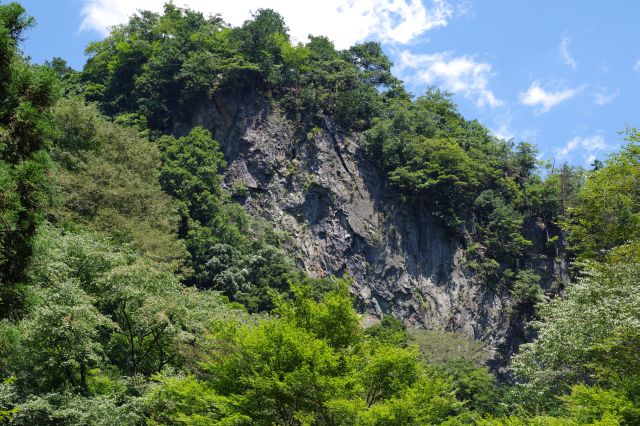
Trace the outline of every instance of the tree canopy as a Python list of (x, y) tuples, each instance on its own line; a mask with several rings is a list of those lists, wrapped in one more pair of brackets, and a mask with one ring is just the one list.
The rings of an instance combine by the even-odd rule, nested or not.
[[(640, 136), (636, 128), (624, 131), (627, 145), (589, 171), (567, 165), (541, 172), (534, 145), (498, 139), (479, 123), (463, 118), (448, 94), (434, 88), (414, 99), (391, 73), (391, 63), (378, 43), (368, 42), (340, 51), (325, 37), (312, 35), (307, 43), (292, 43), (282, 15), (262, 8), (241, 26), (231, 27), (218, 16), (209, 17), (168, 3), (161, 14), (142, 11), (87, 48), (89, 59), (83, 71), (72, 71), (60, 57), (36, 66), (21, 54), (18, 44), (33, 21), (17, 3), (0, 4), (0, 425), (479, 425), (635, 425), (640, 415)], [(245, 211), (222, 184), (226, 163), (218, 141), (203, 126), (176, 132), (199, 104), (249, 92), (283, 113), (302, 135), (324, 125), (355, 135), (365, 160), (375, 165), (408, 206), (435, 219), (459, 245), (472, 283), (511, 297), (509, 316), (531, 323), (532, 332), (501, 376), (502, 383), (486, 365), (494, 349), (450, 331), (414, 329), (387, 314), (369, 327), (354, 307), (349, 276), (314, 278), (297, 268), (285, 235)], [(547, 252), (572, 262), (572, 281), (566, 288), (542, 289), (524, 226), (533, 220), (564, 227), (544, 240)], [(558, 239), (567, 235), (568, 257)]]

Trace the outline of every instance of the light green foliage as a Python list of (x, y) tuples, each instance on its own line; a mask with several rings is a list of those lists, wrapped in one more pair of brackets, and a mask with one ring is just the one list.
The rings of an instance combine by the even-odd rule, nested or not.
[(570, 393), (564, 395), (559, 398), (562, 403), (559, 414), (555, 416), (546, 415), (509, 417), (499, 419), (495, 418), (487, 418), (480, 420), (475, 424), (489, 426), (497, 425), (514, 426), (524, 425), (556, 426), (593, 425), (601, 426), (632, 425), (636, 424), (640, 412), (628, 398), (618, 392), (597, 387), (591, 387), (584, 385), (571, 386)]
[(96, 366), (100, 361), (103, 349), (98, 340), (99, 332), (113, 327), (113, 323), (93, 306), (91, 297), (80, 288), (76, 281), (55, 282), (51, 287), (40, 292), (41, 301), (34, 309), (32, 315), (21, 323), (22, 337), (21, 345), (24, 349), (17, 358), (17, 364), (19, 371), (18, 378), (34, 390), (47, 391), (76, 390), (84, 393), (88, 392), (87, 377), (90, 369)]
[(91, 425), (96, 426), (129, 425), (141, 424), (142, 418), (138, 401), (134, 398), (116, 398), (109, 396), (85, 397), (68, 393), (52, 393), (33, 397), (16, 407), (15, 412), (11, 419), (10, 425), (23, 426), (41, 425), (46, 426), (66, 425), (75, 426)]
[(612, 387), (626, 393), (631, 399), (640, 398), (637, 352), (632, 349), (640, 334), (638, 319), (640, 308), (638, 285), (640, 281), (640, 266), (636, 257), (634, 261), (605, 264), (592, 264), (587, 267), (583, 276), (569, 286), (565, 297), (558, 297), (540, 307), (539, 316), (545, 320), (535, 323), (539, 335), (536, 341), (522, 346), (519, 354), (514, 358), (513, 369), (518, 376), (527, 382), (518, 386), (523, 393), (527, 405), (532, 408), (554, 403), (553, 396), (565, 391), (569, 386), (588, 380)]
[[(477, 425), (486, 426), (577, 426), (580, 424), (568, 418), (561, 418), (549, 416), (523, 417), (513, 417), (499, 418), (491, 418), (481, 419), (476, 422)], [(609, 423), (613, 426), (618, 424), (616, 423)], [(608, 423), (605, 423), (601, 425), (603, 426)]]
[(204, 382), (191, 375), (184, 377), (159, 377), (157, 385), (145, 396), (145, 409), (147, 417), (147, 425), (179, 425), (190, 426), (221, 425), (248, 425), (252, 423), (250, 418), (235, 412), (232, 399), (220, 395)]
[[(294, 424), (298, 421), (306, 422), (315, 416), (322, 415), (322, 402), (336, 395), (340, 390), (341, 379), (340, 374), (345, 370), (344, 361), (329, 341), (321, 339), (316, 333), (326, 333), (327, 325), (339, 323), (341, 309), (331, 308), (336, 305), (330, 299), (327, 305), (307, 300), (299, 293), (293, 307), (281, 305), (282, 319), (271, 318), (248, 324), (217, 323), (208, 338), (209, 345), (201, 368), (210, 385), (221, 395), (232, 396), (237, 405), (238, 412), (248, 416), (257, 424)], [(319, 318), (311, 317), (307, 313), (324, 311), (329, 315), (337, 313), (336, 317), (323, 316)], [(341, 298), (341, 305), (350, 307), (349, 299)], [(348, 342), (340, 341), (342, 345)]]
[(208, 323), (219, 318), (235, 318), (236, 314), (225, 308), (217, 294), (182, 287), (178, 277), (150, 262), (143, 260), (139, 260), (129, 265), (113, 269), (98, 281), (102, 291), (103, 308), (118, 325), (118, 330), (110, 335), (107, 345), (110, 362), (128, 373), (135, 381), (138, 375), (146, 376), (163, 371), (168, 366), (181, 366), (190, 359), (193, 346), (204, 332)]
[(580, 385), (576, 385), (571, 388), (571, 394), (561, 397), (571, 418), (580, 424), (632, 424), (637, 421), (640, 415), (640, 410), (624, 395), (615, 391)]
[(415, 426), (429, 424), (440, 424), (463, 406), (455, 397), (452, 384), (445, 378), (433, 375), (421, 379), (412, 386), (406, 389), (400, 394), (372, 407), (360, 415), (356, 424), (361, 425), (391, 426), (396, 425), (408, 425)]
[[(246, 421), (252, 424), (360, 424), (415, 424), (436, 423), (461, 410), (463, 404), (456, 400), (454, 387), (445, 374), (440, 374), (421, 363), (417, 349), (394, 347), (383, 341), (365, 337), (346, 292), (346, 282), (336, 282), (335, 287), (318, 301), (306, 289), (294, 287), (294, 298), (291, 302), (279, 301), (277, 311), (280, 317), (269, 317), (251, 322), (215, 322), (208, 336), (197, 377), (189, 376), (177, 379), (163, 378), (147, 404), (155, 409), (153, 419), (167, 419), (168, 424), (195, 424), (196, 419), (206, 425), (217, 422)], [(337, 333), (328, 333), (332, 326)], [(198, 413), (193, 407), (203, 407)]]
[(379, 323), (369, 327), (365, 330), (365, 334), (371, 337), (377, 341), (396, 346), (404, 347), (407, 346), (409, 339), (409, 333), (403, 321), (397, 319), (390, 315), (385, 315)]
[(49, 225), (41, 228), (34, 242), (34, 254), (30, 267), (27, 272), (30, 281), (46, 287), (59, 282), (72, 281), (77, 281), (84, 291), (96, 296), (101, 294), (101, 290), (97, 284), (99, 278), (114, 268), (129, 264), (135, 260), (136, 254), (131, 246), (115, 244), (111, 239), (98, 233), (85, 232), (77, 233), (61, 231)]
[[(168, 264), (161, 264), (140, 256), (131, 246), (123, 246), (100, 234), (64, 232), (45, 226), (39, 233), (34, 244), (35, 252), (28, 276), (36, 286), (33, 290), (32, 304), (29, 315), (17, 325), (3, 324), (0, 330), (1, 352), (10, 362), (0, 365), (2, 376), (13, 375), (16, 379), (10, 386), (19, 389), (18, 396), (8, 402), (8, 408), (14, 411), (11, 424), (37, 424), (41, 418), (65, 418), (65, 424), (82, 424), (90, 419), (91, 424), (102, 424), (100, 410), (113, 411), (106, 419), (128, 418), (132, 425), (139, 420), (132, 389), (144, 390), (147, 375), (171, 368), (182, 367), (192, 356), (194, 346), (210, 321), (227, 317), (237, 319), (237, 315), (224, 306), (218, 295), (184, 288)], [(92, 405), (92, 410), (81, 410), (82, 404)], [(130, 376), (130, 383), (122, 376)]]
[(361, 331), (358, 315), (353, 309), (349, 288), (350, 281), (343, 279), (328, 280), (333, 290), (322, 296), (322, 303), (317, 303), (313, 298), (313, 288), (306, 283), (300, 284), (295, 284), (292, 289), (293, 296), (291, 301), (284, 302), (281, 298), (276, 304), (275, 313), (279, 315), (284, 319), (292, 322), (298, 326), (313, 332), (318, 338), (326, 340), (333, 348), (345, 348), (355, 343), (359, 338)]
[(184, 345), (192, 344), (197, 334), (202, 332), (205, 324), (223, 310), (219, 299), (211, 293), (203, 292), (196, 298), (193, 290), (184, 288), (177, 277), (167, 266), (142, 258), (126, 247), (119, 248), (111, 241), (99, 235), (66, 233), (61, 235), (51, 229), (39, 238), (38, 248), (30, 274), (36, 282), (56, 284), (60, 282), (76, 282), (102, 314), (113, 320), (116, 326), (102, 343), (111, 362), (135, 378), (139, 374), (149, 374), (160, 371), (168, 364), (180, 364), (183, 359)]
[(636, 129), (628, 129), (626, 133), (627, 145), (607, 159), (603, 167), (589, 173), (579, 193), (576, 205), (571, 209), (567, 225), (570, 232), (570, 243), (581, 259), (603, 259), (608, 251), (618, 246), (640, 239), (640, 135)]
[(483, 343), (475, 340), (470, 339), (462, 334), (442, 331), (434, 331), (413, 329), (408, 332), (411, 339), (419, 348), (426, 361), (433, 364), (446, 364), (450, 362), (468, 362), (478, 367), (483, 365), (489, 359), (489, 352)]
[(231, 189), (231, 192), (233, 196), (238, 198), (243, 199), (249, 196), (250, 192), (248, 187), (246, 183), (241, 180), (237, 180), (239, 181), (234, 182)]
[(114, 269), (100, 280), (99, 285), (103, 294), (105, 309), (118, 324), (118, 333), (112, 333), (109, 343), (109, 350), (113, 362), (135, 378), (139, 374), (148, 374), (161, 371), (169, 363), (178, 363), (180, 339), (193, 339), (187, 324), (183, 323), (182, 289), (179, 280), (173, 274), (160, 270), (148, 262), (138, 261), (132, 264)]
[(16, 410), (14, 406), (16, 398), (16, 390), (14, 386), (12, 386), (16, 378), (12, 378), (4, 379), (0, 384), (0, 422), (5, 423), (15, 414)]
[(410, 340), (417, 345), (424, 360), (436, 366), (438, 370), (452, 381), (457, 399), (465, 402), (465, 407), (482, 414), (494, 413), (501, 413), (502, 409), (498, 403), (501, 399), (500, 390), (497, 386), (495, 376), (484, 366), (490, 355), (488, 350), (483, 343), (468, 338), (463, 335), (449, 332), (420, 330), (409, 331)]
[(467, 361), (461, 360), (457, 361), (451, 361), (443, 365), (442, 370), (453, 383), (455, 390), (455, 395), (457, 399), (464, 402), (466, 408), (476, 413), (485, 414), (503, 414), (507, 409), (501, 404), (504, 387), (497, 387), (496, 378), (485, 366), (477, 366)]
[(55, 179), (60, 195), (59, 205), (53, 212), (60, 226), (90, 229), (111, 233), (117, 243), (132, 243), (140, 250), (157, 261), (172, 263), (178, 268), (186, 255), (183, 244), (177, 240), (178, 215), (174, 201), (162, 191), (158, 182), (160, 163), (159, 152), (155, 145), (139, 135), (133, 130), (109, 122), (98, 114), (95, 106), (86, 105), (79, 98), (62, 100), (53, 111), (58, 130), (51, 156), (59, 165), (55, 172)]
[(223, 345), (214, 347), (203, 367), (207, 376), (217, 391), (224, 395), (238, 395), (240, 412), (249, 416), (259, 424), (269, 424), (274, 423), (293, 424), (295, 420), (307, 419), (322, 411), (321, 401), (326, 400), (339, 390), (335, 385), (340, 367), (338, 355), (326, 342), (316, 338), (310, 333), (287, 321), (265, 320), (252, 327), (230, 327), (217, 326), (223, 329), (214, 330), (213, 342), (222, 338)]
[(373, 349), (372, 353), (365, 353), (361, 363), (361, 367), (358, 372), (360, 382), (365, 392), (364, 399), (368, 408), (382, 400), (386, 400), (415, 383), (419, 377), (420, 372), (418, 360), (418, 353), (414, 348), (406, 349), (383, 345)]

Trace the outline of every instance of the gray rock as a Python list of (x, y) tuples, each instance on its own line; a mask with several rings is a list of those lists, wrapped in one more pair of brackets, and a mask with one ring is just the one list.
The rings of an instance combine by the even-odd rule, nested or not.
[[(307, 137), (296, 133), (295, 126), (276, 109), (250, 95), (221, 100), (202, 107), (193, 117), (193, 121), (177, 129), (177, 133), (183, 133), (197, 124), (210, 129), (221, 144), (229, 165), (224, 182), (230, 187), (239, 180), (252, 190), (243, 204), (249, 211), (272, 222), (293, 237), (292, 252), (296, 254), (299, 265), (312, 275), (347, 274), (353, 279), (352, 291), (368, 325), (375, 323), (375, 319), (387, 314), (403, 319), (409, 326), (460, 332), (485, 342), (493, 349), (497, 366), (525, 339), (523, 324), (515, 324), (508, 313), (511, 302), (507, 291), (497, 291), (478, 281), (466, 264), (464, 242), (448, 234), (428, 212), (428, 204), (410, 206), (402, 202), (396, 190), (390, 187), (378, 168), (368, 160), (362, 151), (357, 135), (341, 134), (327, 118), (324, 128)], [(535, 243), (531, 263), (541, 274), (548, 290), (555, 281), (567, 282), (566, 268), (561, 258), (547, 247), (548, 233), (561, 234), (559, 229), (551, 229), (542, 221), (527, 223), (527, 237)]]

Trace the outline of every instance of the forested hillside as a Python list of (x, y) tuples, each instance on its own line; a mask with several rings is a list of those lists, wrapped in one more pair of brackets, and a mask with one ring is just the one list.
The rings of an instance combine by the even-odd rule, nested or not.
[[(60, 57), (36, 66), (19, 49), (33, 21), (18, 3), (0, 4), (0, 424), (15, 425), (627, 425), (640, 424), (640, 132), (630, 127), (621, 133), (627, 145), (589, 170), (540, 163), (535, 146), (496, 138), (478, 122), (464, 119), (447, 93), (434, 88), (415, 98), (391, 72), (391, 63), (377, 43), (368, 42), (340, 51), (324, 36), (311, 37), (306, 44), (292, 44), (282, 17), (273, 10), (261, 10), (240, 27), (168, 3), (163, 14), (142, 12), (87, 48), (88, 60), (84, 70), (72, 70)], [(367, 238), (340, 237), (351, 260), (329, 259), (310, 269), (319, 241), (304, 240), (328, 231), (324, 206), (371, 206), (381, 226), (347, 217), (352, 234), (366, 228)], [(405, 280), (399, 287), (426, 281), (432, 288), (380, 296), (398, 275), (387, 275), (389, 257), (395, 269), (428, 269), (429, 281)], [(301, 220), (288, 229), (270, 208), (299, 195), (310, 209), (290, 213)], [(414, 223), (425, 226), (416, 232), (430, 243), (393, 247)], [(445, 302), (420, 299), (434, 289), (452, 296)], [(332, 155), (312, 165), (305, 153), (321, 157), (328, 145)], [(400, 254), (437, 264), (408, 263)], [(292, 150), (299, 155), (281, 160), (277, 155)], [(375, 191), (394, 195), (376, 200)], [(354, 188), (330, 190), (346, 183)]]

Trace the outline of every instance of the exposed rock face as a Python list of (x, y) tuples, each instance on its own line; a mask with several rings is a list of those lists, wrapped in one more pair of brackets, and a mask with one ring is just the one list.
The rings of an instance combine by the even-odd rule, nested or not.
[[(494, 291), (489, 286), (475, 282), (473, 272), (465, 266), (465, 255), (462, 242), (447, 233), (428, 213), (428, 205), (412, 206), (402, 202), (394, 188), (389, 186), (380, 171), (362, 152), (357, 136), (341, 134), (328, 119), (323, 128), (301, 136), (281, 113), (249, 95), (242, 99), (228, 100), (203, 107), (180, 133), (196, 125), (202, 125), (211, 130), (222, 146), (229, 165), (224, 182), (231, 188), (240, 184), (250, 189), (250, 194), (243, 202), (248, 210), (271, 221), (292, 235), (299, 265), (313, 275), (348, 274), (353, 278), (353, 293), (370, 322), (389, 312), (412, 326), (461, 332), (470, 337), (483, 340), (496, 350), (498, 364), (522, 339), (522, 324), (513, 324), (509, 317), (510, 303), (508, 294)], [(541, 222), (527, 223), (528, 237), (535, 243), (531, 261), (541, 273), (547, 287), (558, 278), (565, 280), (563, 262), (550, 252), (558, 247), (547, 248), (547, 233), (558, 235), (560, 231)]]

